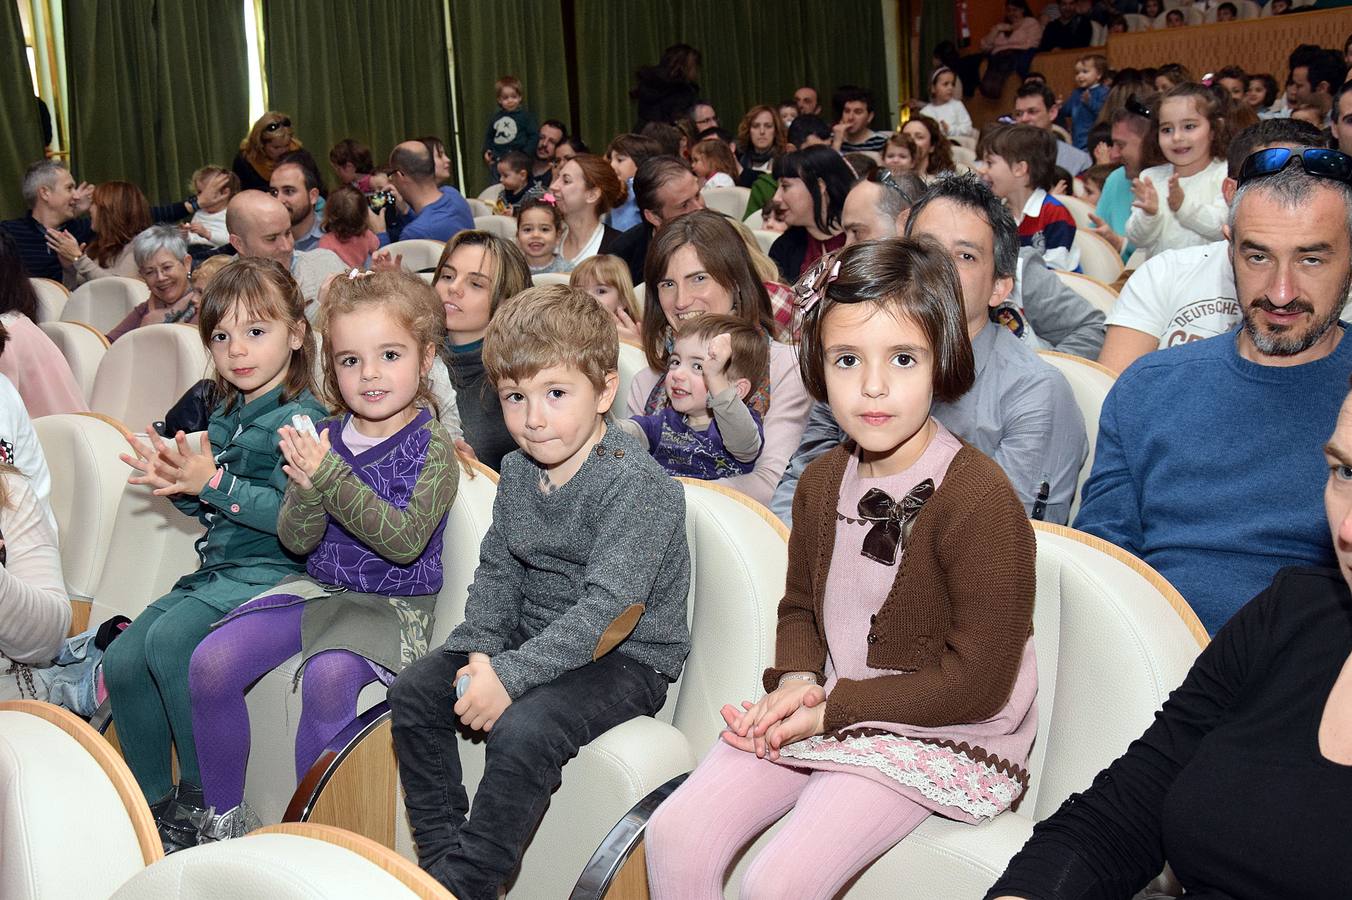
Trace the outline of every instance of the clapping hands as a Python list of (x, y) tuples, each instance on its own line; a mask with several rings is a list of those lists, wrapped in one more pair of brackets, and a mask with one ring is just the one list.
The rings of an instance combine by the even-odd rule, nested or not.
[(277, 431), (280, 437), (280, 449), (284, 458), (283, 472), (302, 489), (310, 490), (313, 486), (311, 478), (323, 462), (324, 457), (332, 447), (328, 429), (320, 433), (318, 440), (307, 432), (302, 432), (291, 426), (284, 426)]
[(172, 444), (163, 440), (151, 426), (147, 428), (148, 445), (132, 435), (125, 436), (136, 456), (121, 454), (119, 458), (140, 473), (130, 477), (129, 483), (149, 485), (157, 496), (171, 496), (177, 494), (198, 495), (215, 474), (217, 467), (207, 433), (201, 432), (198, 449), (192, 448), (184, 432), (178, 431)]

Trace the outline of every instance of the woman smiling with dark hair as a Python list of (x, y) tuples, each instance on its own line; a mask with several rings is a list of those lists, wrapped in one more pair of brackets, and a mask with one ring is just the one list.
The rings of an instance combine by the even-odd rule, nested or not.
[(641, 339), (650, 366), (633, 377), (627, 402), (630, 415), (651, 414), (667, 404), (664, 382), (674, 333), (686, 322), (705, 314), (738, 316), (764, 334), (770, 346), (768, 371), (754, 381), (746, 404), (763, 417), (765, 444), (752, 472), (722, 480), (762, 503), (768, 503), (801, 436), (810, 402), (802, 383), (793, 347), (771, 339), (776, 327), (768, 294), (734, 225), (716, 212), (700, 210), (672, 220), (656, 232), (645, 259), (644, 276), (646, 287)]
[(815, 145), (788, 154), (779, 159), (773, 170), (778, 186), (772, 202), (783, 209), (788, 230), (775, 241), (768, 252), (786, 282), (793, 283), (822, 256), (843, 246), (845, 239), (841, 218), (845, 198), (856, 180), (853, 172), (838, 152), (828, 146)]

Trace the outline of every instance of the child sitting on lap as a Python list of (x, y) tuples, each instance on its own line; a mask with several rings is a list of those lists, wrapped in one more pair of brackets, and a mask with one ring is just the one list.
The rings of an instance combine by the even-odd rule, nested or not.
[[(617, 337), (612, 318), (586, 292), (560, 284), (527, 289), (503, 303), (488, 326), (482, 360), (501, 400), (505, 424), (521, 450), (504, 456), (492, 519), (465, 609), (466, 617), (440, 649), (411, 664), (395, 681), (389, 695), (396, 754), (420, 865), (460, 898), (493, 898), (514, 872), (568, 760), (598, 735), (634, 717), (654, 715), (664, 702), (667, 686), (679, 676), (689, 647), (685, 605), (690, 575), (683, 492), (632, 437), (605, 424), (617, 387)], [(470, 809), (459, 753), (462, 726), (487, 737), (484, 771)], [(637, 623), (612, 649), (601, 640), (619, 616)]]
[(710, 480), (750, 473), (763, 447), (763, 426), (759, 415), (744, 403), (753, 382), (763, 377), (768, 368), (768, 346), (766, 340), (740, 318), (707, 314), (690, 321), (676, 335), (664, 385), (670, 404), (652, 415), (635, 416), (619, 423), (626, 432), (637, 438), (670, 475)]

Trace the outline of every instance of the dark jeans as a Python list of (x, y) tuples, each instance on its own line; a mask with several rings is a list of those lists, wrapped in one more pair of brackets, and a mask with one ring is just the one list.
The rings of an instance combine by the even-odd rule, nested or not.
[(584, 745), (611, 728), (634, 717), (655, 714), (664, 702), (668, 681), (656, 671), (616, 652), (527, 691), (510, 705), (487, 736), (485, 767), (468, 821), (469, 806), (458, 750), (461, 735), (470, 736), (453, 712), (455, 672), (468, 662), (465, 654), (436, 650), (404, 669), (389, 691), (394, 740), (407, 810), (421, 866), (462, 900), (494, 900), (517, 867), (526, 845), (561, 780), (561, 768)]

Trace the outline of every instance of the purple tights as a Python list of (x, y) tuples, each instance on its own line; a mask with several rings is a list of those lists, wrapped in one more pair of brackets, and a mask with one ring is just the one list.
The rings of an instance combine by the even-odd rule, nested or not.
[[(253, 683), (301, 650), (302, 603), (256, 609), (214, 629), (193, 653), (189, 671), (193, 724), (206, 803), (221, 812), (239, 805), (243, 799), (246, 768), (250, 744), (250, 727), (244, 694)], [(332, 739), (355, 718), (357, 697), (364, 686), (378, 679), (371, 665), (362, 657), (344, 650), (331, 650), (313, 656), (305, 666), (301, 691), (302, 707), (295, 747), (297, 783)], [(275, 598), (260, 598), (250, 604), (275, 603)]]

